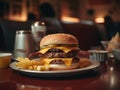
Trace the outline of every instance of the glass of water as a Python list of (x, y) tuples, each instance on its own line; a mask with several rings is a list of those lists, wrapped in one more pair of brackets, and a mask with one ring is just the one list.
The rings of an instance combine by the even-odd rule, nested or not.
[(46, 34), (46, 28), (45, 23), (41, 21), (38, 21), (36, 22), (31, 25), (32, 33), (34, 40), (36, 44), (36, 50), (39, 50), (39, 45), (40, 41)]

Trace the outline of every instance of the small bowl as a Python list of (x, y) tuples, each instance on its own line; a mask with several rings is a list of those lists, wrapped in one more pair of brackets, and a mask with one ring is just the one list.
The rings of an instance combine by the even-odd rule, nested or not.
[(12, 54), (10, 53), (6, 53), (2, 52), (4, 53), (0, 53), (0, 68), (4, 68), (9, 66), (12, 56)]
[(120, 48), (118, 49), (114, 49), (112, 50), (113, 56), (115, 60), (116, 61), (120, 63)]
[(100, 62), (106, 62), (106, 61), (108, 57), (108, 51), (102, 50), (89, 50), (90, 55), (89, 55), (91, 60), (94, 60)]

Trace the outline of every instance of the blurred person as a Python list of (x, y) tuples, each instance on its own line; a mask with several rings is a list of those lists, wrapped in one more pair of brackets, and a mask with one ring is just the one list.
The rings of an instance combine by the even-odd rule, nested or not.
[(39, 13), (40, 17), (39, 20), (44, 21), (46, 25), (47, 31), (46, 29), (46, 34), (60, 33), (63, 32), (63, 29), (61, 24), (59, 20), (56, 16), (56, 14), (54, 8), (48, 3), (44, 3), (40, 5), (39, 8)]
[(40, 13), (40, 17), (54, 17), (52, 18), (56, 17), (55, 11), (53, 7), (48, 3), (44, 3), (40, 5), (39, 8)]
[(28, 13), (27, 21), (28, 20), (29, 21), (33, 21), (37, 20), (36, 16), (32, 13)]
[(110, 16), (105, 16), (104, 19), (104, 24), (106, 31), (107, 39), (110, 40), (111, 40), (112, 37), (118, 32), (117, 27), (115, 23)]

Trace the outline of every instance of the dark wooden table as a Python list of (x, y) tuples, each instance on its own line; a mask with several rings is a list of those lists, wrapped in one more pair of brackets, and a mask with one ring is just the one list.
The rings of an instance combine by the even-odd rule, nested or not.
[(0, 69), (0, 90), (120, 90), (120, 66), (116, 65), (114, 61), (114, 59), (108, 59), (106, 63), (101, 63), (99, 70), (94, 71), (90, 71), (86, 73), (70, 77), (56, 78), (40, 78), (30, 77), (26, 76), (14, 71), (10, 68), (8, 68)]

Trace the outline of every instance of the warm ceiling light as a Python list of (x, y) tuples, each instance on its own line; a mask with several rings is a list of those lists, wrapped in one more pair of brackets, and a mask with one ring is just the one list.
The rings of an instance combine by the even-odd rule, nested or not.
[(104, 23), (104, 18), (96, 18), (95, 21), (97, 23)]
[(72, 22), (76, 23), (80, 22), (79, 18), (69, 17), (63, 17), (60, 19), (64, 22)]

